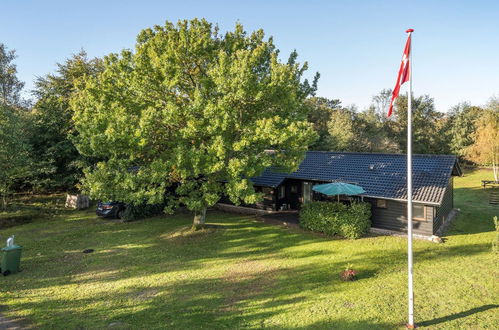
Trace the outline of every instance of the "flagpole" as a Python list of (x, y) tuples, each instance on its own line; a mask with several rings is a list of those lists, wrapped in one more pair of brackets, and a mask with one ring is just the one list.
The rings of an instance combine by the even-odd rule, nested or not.
[[(408, 103), (408, 114), (407, 119), (408, 123), (407, 136), (407, 215), (408, 227), (407, 231), (408, 241), (408, 321), (407, 328), (411, 329), (415, 328), (414, 319), (414, 302), (413, 279), (413, 223), (412, 216), (413, 212), (412, 201), (412, 148), (412, 37), (411, 40), (409, 55), (409, 80)], [(409, 28), (407, 31), (409, 39), (414, 30)]]

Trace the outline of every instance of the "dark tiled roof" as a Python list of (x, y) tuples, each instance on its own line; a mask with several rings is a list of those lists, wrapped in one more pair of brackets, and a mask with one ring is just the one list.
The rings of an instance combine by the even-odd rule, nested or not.
[[(288, 174), (274, 172), (269, 168), (259, 177), (251, 179), (255, 185), (277, 187), (285, 178), (309, 180), (324, 182), (339, 181), (357, 184), (365, 189), (367, 196), (396, 199), (406, 199), (406, 155), (398, 154), (357, 153), (339, 152), (327, 152), (309, 151), (297, 171)], [(459, 172), (455, 156), (449, 155), (413, 155), (413, 188), (414, 193), (413, 200), (423, 202), (440, 204), (453, 171)]]

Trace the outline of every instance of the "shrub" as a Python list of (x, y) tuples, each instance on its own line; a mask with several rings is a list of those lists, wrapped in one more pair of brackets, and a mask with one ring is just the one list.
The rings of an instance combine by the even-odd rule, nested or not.
[(340, 278), (344, 281), (353, 281), (357, 279), (356, 274), (357, 276), (358, 272), (352, 268), (352, 265), (348, 265), (348, 266), (345, 270), (340, 273)]
[(150, 204), (142, 203), (137, 205), (131, 204), (127, 204), (122, 216), (122, 220), (126, 222), (145, 218), (161, 214), (165, 208), (165, 204)]
[(494, 240), (492, 243), (492, 250), (497, 253), (499, 252), (499, 220), (497, 216), (496, 216), (493, 218), (496, 230), (496, 235)]
[(355, 239), (359, 238), (368, 232), (371, 224), (370, 220), (371, 214), (371, 207), (369, 203), (353, 203), (348, 206), (342, 203), (328, 202), (312, 202), (302, 206), (300, 213), (300, 224), (305, 228), (310, 230), (322, 232), (328, 235), (336, 235), (348, 238)]

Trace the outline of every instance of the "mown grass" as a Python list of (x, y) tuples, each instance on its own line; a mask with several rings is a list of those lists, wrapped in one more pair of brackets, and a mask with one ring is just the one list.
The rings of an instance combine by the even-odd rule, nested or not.
[(0, 209), (0, 230), (6, 228), (40, 219), (59, 214), (65, 211), (64, 206), (65, 196), (56, 194), (52, 195), (18, 195), (8, 202), (6, 210)]
[[(0, 278), (0, 312), (8, 317), (25, 319), (25, 323), (41, 328), (62, 329), (103, 328), (260, 328), (401, 329), (406, 321), (406, 240), (398, 237), (369, 237), (358, 240), (330, 239), (297, 229), (267, 224), (250, 217), (210, 211), (208, 218), (213, 227), (197, 232), (190, 231), (191, 215), (184, 213), (128, 223), (99, 219), (90, 211), (63, 211), (20, 226), (0, 230), (1, 239), (13, 233), (24, 248), (21, 273)], [(487, 204), (486, 192), (479, 187), (481, 178), (490, 177), (490, 172), (476, 171), (455, 180), (455, 202), (462, 212), (446, 236), (444, 245), (415, 240), (415, 269), (416, 319), (421, 328), (442, 329), (495, 329), (499, 327), (498, 311), (497, 258), (491, 251), (491, 242), (494, 236), (492, 216), (498, 214), (498, 207)], [(350, 262), (359, 272), (359, 281), (341, 282), (338, 275)], [(95, 249), (94, 253), (84, 254), (80, 251), (89, 248)]]

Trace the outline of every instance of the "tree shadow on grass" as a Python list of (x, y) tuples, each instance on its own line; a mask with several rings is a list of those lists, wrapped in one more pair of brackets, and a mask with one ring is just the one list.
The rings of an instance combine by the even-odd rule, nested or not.
[[(38, 301), (26, 301), (13, 304), (16, 309), (25, 310), (35, 310), (51, 317), (40, 319), (38, 325), (42, 327), (57, 327), (63, 324), (68, 328), (103, 328), (114, 322), (122, 325), (126, 328), (146, 327), (201, 328), (231, 328), (267, 326), (273, 328), (280, 328), (270, 320), (275, 315), (289, 312), (296, 308), (314, 304), (312, 291), (329, 281), (328, 266), (313, 268), (306, 266), (287, 268), (281, 268), (251, 260), (245, 260), (231, 266), (222, 276), (207, 278), (190, 278), (166, 285), (147, 285), (133, 286), (117, 292), (107, 293), (93, 297), (75, 297), (71, 299), (63, 299), (52, 297)], [(394, 326), (386, 324), (376, 324), (365, 321), (355, 321), (339, 319), (333, 319), (315, 323), (304, 327), (354, 329), (385, 328)], [(335, 292), (341, 292), (345, 287), (335, 280)], [(92, 306), (89, 310), (81, 306)], [(111, 297), (114, 304), (107, 302)], [(304, 276), (308, 281), (303, 281)]]
[(480, 307), (473, 308), (466, 311), (461, 312), (442, 317), (429, 320), (421, 322), (418, 322), (418, 326), (430, 326), (435, 325), (446, 322), (451, 321), (462, 318), (467, 317), (474, 314), (486, 311), (492, 309), (499, 308), (499, 305), (493, 304), (487, 304), (489, 305), (484, 305)]
[(325, 321), (320, 321), (301, 327), (293, 327), (293, 329), (337, 329), (346, 330), (350, 329), (355, 330), (360, 330), (389, 329), (393, 329), (398, 327), (394, 324), (385, 323), (373, 321), (359, 320), (351, 320), (344, 318), (338, 318)]
[[(71, 327), (105, 327), (109, 322), (118, 321), (132, 325), (161, 324), (187, 328), (206, 327), (238, 327), (253, 326), (282, 313), (287, 315), (298, 306), (314, 304), (316, 295), (323, 289), (339, 292), (348, 288), (338, 280), (338, 273), (346, 266), (343, 258), (319, 263), (315, 258), (333, 256), (338, 252), (333, 247), (347, 245), (354, 250), (358, 241), (332, 240), (301, 230), (283, 230), (248, 218), (215, 212), (209, 217), (217, 227), (206, 232), (190, 232), (185, 229), (190, 225), (190, 219), (179, 217), (146, 220), (139, 223), (109, 224), (101, 220), (87, 221), (71, 229), (71, 235), (57, 227), (37, 248), (48, 250), (39, 257), (33, 250), (25, 260), (26, 271), (21, 273), (17, 280), (31, 296), (31, 301), (10, 301), (9, 306), (16, 310), (36, 311), (38, 315), (50, 315), (50, 318), (38, 320), (41, 326), (50, 327), (54, 321), (62, 324), (66, 318), (71, 318)], [(361, 268), (360, 281), (376, 276), (389, 265), (393, 268), (403, 264), (406, 256), (403, 249), (384, 250), (374, 245), (371, 249), (351, 254), (350, 261)], [(480, 253), (489, 246), (475, 244), (452, 247), (430, 248), (416, 252), (416, 258), (421, 261)], [(318, 328), (392, 328), (396, 325), (337, 319), (331, 319), (309, 325)], [(86, 294), (79, 294), (70, 299), (64, 299), (64, 286), (71, 284), (83, 287), (87, 284), (111, 289), (90, 297)], [(62, 290), (61, 294), (41, 299), (28, 291), (37, 289)], [(114, 281), (126, 281), (130, 283), (118, 291), (113, 288)], [(83, 248), (96, 248), (93, 254), (81, 254)], [(160, 275), (165, 283), (158, 285), (156, 275)], [(206, 273), (205, 269), (213, 266), (217, 271)], [(299, 261), (298, 265), (287, 263), (286, 259)], [(102, 319), (105, 314), (114, 315), (110, 320)], [(53, 244), (59, 238), (63, 240), (61, 244)], [(188, 275), (191, 270), (204, 271)], [(177, 279), (166, 281), (166, 276)], [(332, 243), (325, 248), (324, 242)], [(87, 222), (96, 223), (88, 227)], [(220, 267), (227, 262), (227, 268)]]

